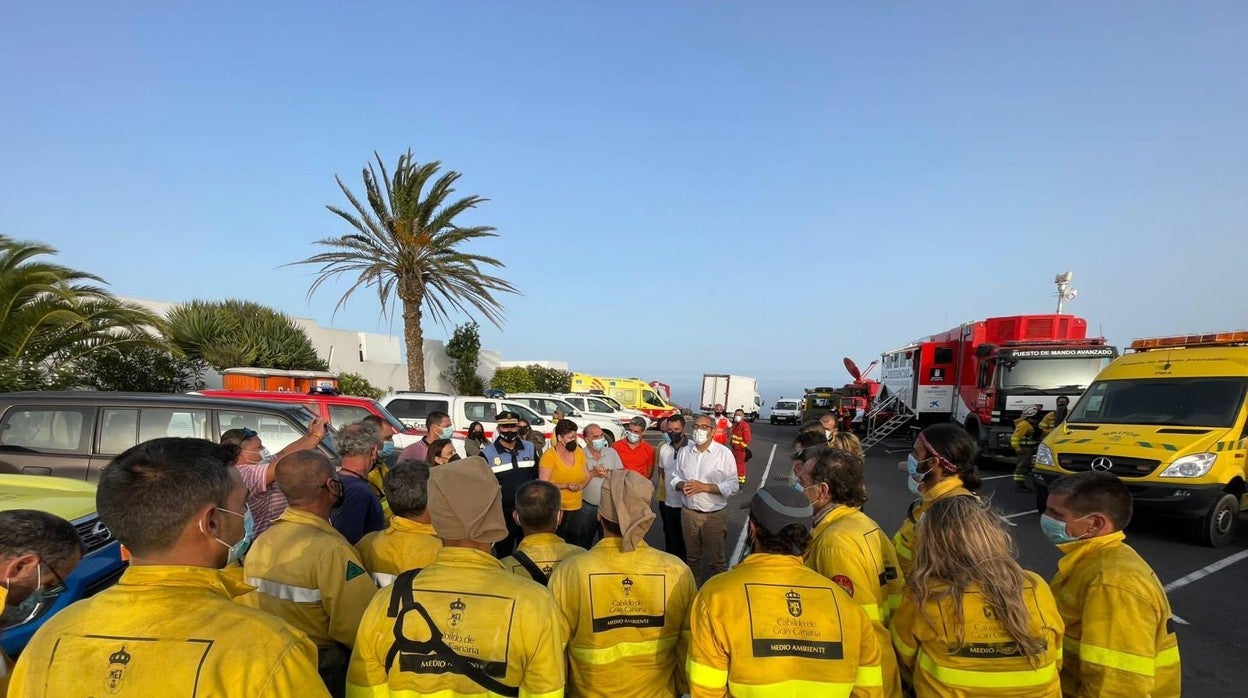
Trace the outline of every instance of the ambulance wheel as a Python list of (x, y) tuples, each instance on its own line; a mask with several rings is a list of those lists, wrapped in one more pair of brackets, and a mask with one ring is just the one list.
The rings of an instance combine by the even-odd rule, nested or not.
[(1215, 548), (1226, 546), (1234, 540), (1239, 513), (1239, 498), (1232, 493), (1224, 492), (1216, 501), (1207, 513), (1195, 522), (1194, 531), (1196, 541), (1202, 545)]

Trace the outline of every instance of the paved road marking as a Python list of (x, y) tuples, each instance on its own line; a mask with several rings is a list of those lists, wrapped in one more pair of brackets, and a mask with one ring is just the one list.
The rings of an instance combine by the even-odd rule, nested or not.
[(1012, 478), (1014, 474), (1010, 474), (1000, 475), (985, 477), (981, 477), (981, 480), (988, 481), (986, 480), (991, 480), (1008, 478)]
[(1013, 527), (1018, 526), (1011, 519), (1038, 513), (1038, 510), (1032, 510), (1030, 511), (1020, 512), (1008, 515), (1004, 515), (999, 517), (1004, 523)]
[(1240, 552), (1223, 559), (1182, 577), (1164, 586), (1163, 590), (1168, 593), (1183, 587), (1244, 559), (1248, 559), (1248, 549)]
[[(747, 516), (732, 556), (729, 561), (729, 567), (735, 567), (741, 559), (748, 531), (748, 514)], [(777, 445), (773, 444), (765, 469), (762, 475), (758, 489), (760, 489), (766, 484), (769, 473), (776, 451)]]

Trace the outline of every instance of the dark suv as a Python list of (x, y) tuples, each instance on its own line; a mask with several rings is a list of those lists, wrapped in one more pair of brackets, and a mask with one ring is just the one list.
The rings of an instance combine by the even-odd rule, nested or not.
[[(246, 427), (259, 433), (266, 448), (275, 453), (305, 434), (315, 416), (303, 405), (213, 398), (183, 395), (76, 391), (0, 393), (0, 473), (52, 475), (96, 482), (103, 467), (117, 455), (140, 442), (162, 437), (197, 437), (218, 441), (223, 430)], [(332, 436), (328, 434), (318, 447), (336, 463), (339, 459)]]

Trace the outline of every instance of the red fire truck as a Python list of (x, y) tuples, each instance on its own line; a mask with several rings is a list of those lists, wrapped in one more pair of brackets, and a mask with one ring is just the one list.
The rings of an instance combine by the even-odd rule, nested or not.
[(1107, 345), (1104, 338), (1087, 337), (1087, 320), (1063, 314), (1006, 316), (971, 322), (882, 354), (882, 381), (889, 396), (896, 396), (915, 416), (919, 427), (950, 420), (962, 424), (977, 439), (983, 453), (1004, 455), (1011, 452), (1010, 439), (1015, 421), (1027, 405), (1036, 405), (1044, 412), (1054, 410), (1058, 396), (1068, 396), (1073, 403), (1108, 361), (1119, 355), (1115, 347)]

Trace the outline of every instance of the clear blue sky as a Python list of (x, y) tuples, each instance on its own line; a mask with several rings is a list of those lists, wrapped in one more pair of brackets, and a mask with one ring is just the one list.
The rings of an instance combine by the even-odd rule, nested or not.
[(360, 171), (375, 149), (390, 163), (405, 149), (464, 173), (460, 189), (492, 199), (465, 222), (497, 226), (501, 236), (478, 249), (502, 258), (524, 297), (506, 299), (510, 322), (482, 337), (509, 358), (566, 359), (576, 369), (666, 380), (688, 401), (702, 371), (757, 375), (767, 401), (807, 385), (843, 382), (842, 355), (868, 360), (914, 337), (985, 316), (1050, 310), (1053, 273), (1073, 269), (1081, 296), (1071, 308), (1120, 345), (1136, 336), (1248, 326), (1245, 255), (1248, 178), (1248, 9), (1236, 2), (1128, 2), (1087, 3), (746, 3), (449, 3), (19, 3), (6, 7), (0, 58), (0, 232), (57, 246), (63, 262), (103, 275), (118, 294), (168, 300), (245, 297), (335, 326), (386, 331), (374, 299), (361, 296), (331, 320), (336, 288), (305, 301), (309, 270), (278, 266), (311, 253), (310, 241), (345, 232), (323, 205), (344, 203), (333, 175), (359, 189)]

